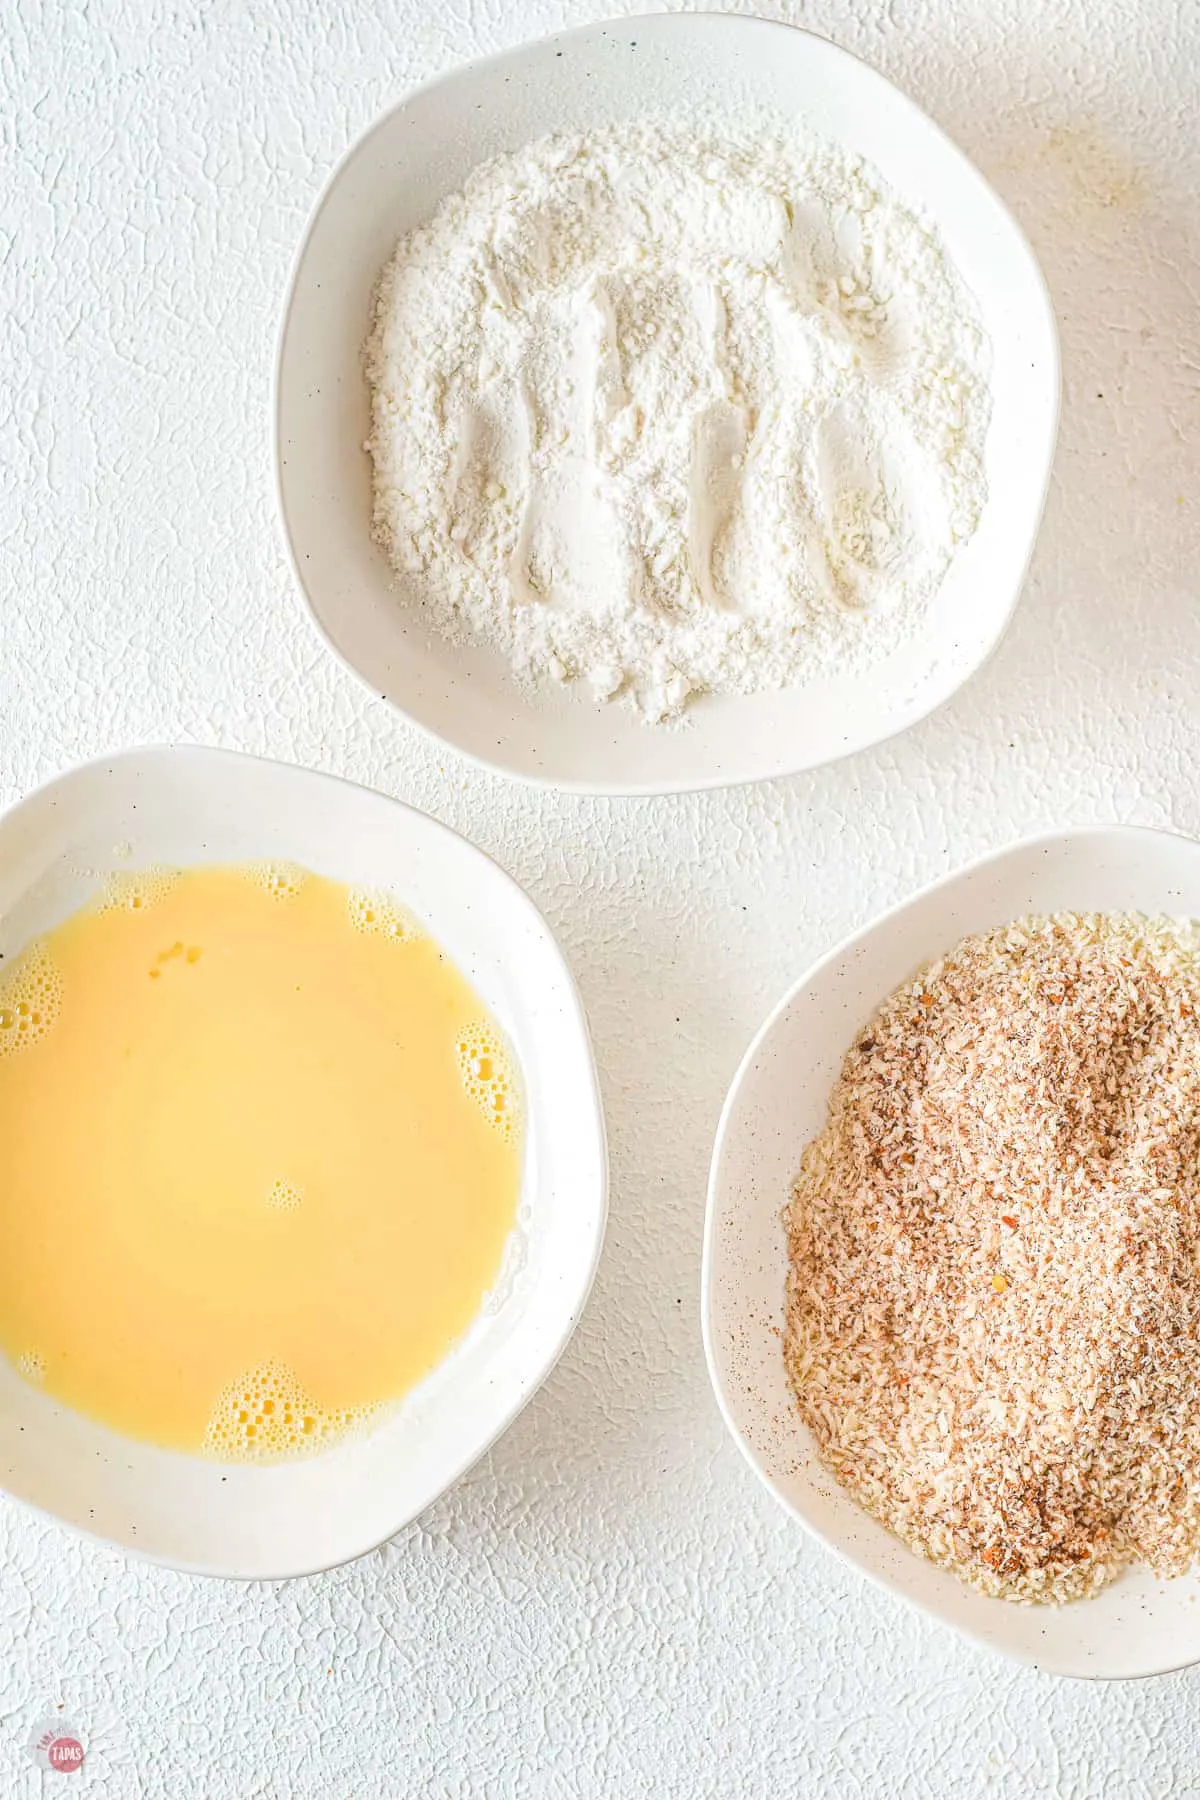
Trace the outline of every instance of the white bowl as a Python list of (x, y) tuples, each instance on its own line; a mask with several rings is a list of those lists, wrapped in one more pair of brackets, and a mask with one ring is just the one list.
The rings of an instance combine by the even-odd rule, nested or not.
[[(992, 189), (933, 123), (878, 73), (828, 42), (788, 26), (732, 16), (675, 14), (633, 18), (578, 30), (471, 64), (409, 95), (368, 131), (337, 168), (316, 205), (293, 270), (277, 352), (274, 425), (279, 506), (293, 567), (318, 629), (345, 664), (411, 720), (484, 765), (535, 782), (585, 791), (638, 794), (698, 789), (795, 772), (848, 754), (907, 728), (946, 700), (995, 648), (1018, 597), (1043, 506), (1057, 428), (1059, 377), (1056, 330), (1044, 282), (1027, 243)], [(976, 300), (992, 345), (994, 410), (985, 450), (989, 498), (977, 533), (952, 566), (918, 638), (875, 670), (778, 693), (703, 699), (691, 709), (686, 730), (646, 726), (624, 709), (562, 693), (527, 694), (498, 655), (479, 646), (453, 649), (399, 604), (388, 564), (370, 538), (369, 399), (361, 364), (374, 285), (401, 234), (423, 221), (479, 161), (553, 130), (583, 130), (653, 109), (733, 110), (740, 106), (805, 119), (820, 135), (865, 154), (899, 193), (931, 215)]]
[(420, 812), (354, 785), (289, 766), (213, 750), (176, 748), (133, 751), (80, 767), (36, 792), (0, 818), (0, 950), (8, 955), (70, 914), (116, 869), (280, 858), (352, 884), (394, 891), (422, 919), (481, 995), (514, 1044), (524, 1078), (528, 1114), (519, 1247), (514, 1276), (443, 1364), (369, 1436), (308, 1460), (255, 1468), (193, 1458), (128, 1440), (48, 1399), (0, 1359), (0, 1485), (17, 1498), (124, 1549), (188, 1571), (269, 1579), (324, 1569), (368, 1551), (409, 1522), (465, 1471), (512, 1420), (547, 1375), (574, 1329), (589, 1291), (604, 1232), (607, 1178), (603, 1121), (587, 1028), (571, 975), (543, 919), (519, 887), (480, 851)]
[(1143, 1570), (1126, 1573), (1096, 1598), (1059, 1608), (1021, 1606), (980, 1595), (947, 1571), (922, 1560), (859, 1508), (822, 1467), (788, 1390), (781, 1351), (786, 1265), (783, 1217), (802, 1150), (824, 1124), (829, 1093), (852, 1038), (891, 991), (959, 939), (1028, 913), (1072, 909), (1195, 915), (1200, 911), (1200, 843), (1154, 830), (1113, 827), (1054, 834), (1015, 845), (933, 885), (838, 946), (793, 986), (758, 1033), (734, 1079), (718, 1128), (709, 1189), (702, 1280), (704, 1342), (712, 1381), (725, 1421), (752, 1467), (777, 1499), (821, 1541), (875, 1581), (980, 1644), (1052, 1673), (1084, 1677), (1138, 1677), (1200, 1661), (1200, 1575), (1162, 1582)]

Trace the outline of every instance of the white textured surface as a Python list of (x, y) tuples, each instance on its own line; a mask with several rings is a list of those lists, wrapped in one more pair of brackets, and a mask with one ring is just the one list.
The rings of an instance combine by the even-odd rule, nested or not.
[(378, 784), (463, 828), (525, 882), (560, 932), (590, 1008), (609, 1110), (615, 1181), (609, 1242), (591, 1309), (560, 1370), (486, 1463), (388, 1550), (343, 1572), (277, 1589), (209, 1585), (138, 1567), (0, 1507), (0, 1792), (40, 1792), (24, 1738), (45, 1703), (61, 1703), (94, 1743), (76, 1791), (131, 1796), (678, 1795), (977, 1795), (1119, 1800), (1200, 1793), (1200, 1673), (1107, 1690), (1058, 1684), (970, 1651), (842, 1570), (772, 1507), (723, 1435), (702, 1372), (696, 1297), (704, 1175), (719, 1099), (751, 1029), (793, 973), (829, 942), (933, 873), (1021, 831), (1064, 821), (1130, 819), (1200, 831), (1197, 430), (1200, 425), (1200, 279), (1193, 102), (1200, 13), (1164, 0), (820, 0), (786, 9), (897, 77), (960, 140), (1015, 208), (1042, 259), (1062, 318), (1067, 402), (1054, 491), (1027, 595), (999, 657), (951, 706), (904, 739), (813, 777), (720, 795), (622, 804), (540, 796), (481, 776), (425, 744), (336, 670), (302, 622), (274, 534), (265, 417), (275, 313), (291, 250), (319, 181), (348, 139), (406, 84), (470, 54), (610, 9), (594, 4), (384, 1), (55, 6), (8, 0), (0, 50), (0, 801), (83, 755), (119, 743), (184, 736), (287, 756)]

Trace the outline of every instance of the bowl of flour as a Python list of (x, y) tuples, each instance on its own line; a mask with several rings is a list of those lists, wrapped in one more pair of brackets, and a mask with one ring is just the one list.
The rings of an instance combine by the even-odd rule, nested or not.
[(275, 398), (276, 463), (284, 533), (309, 610), (330, 646), (372, 689), (429, 732), (491, 768), (550, 785), (616, 794), (703, 788), (810, 768), (893, 735), (941, 704), (994, 649), (1015, 604), (1040, 518), (1058, 418), (1058, 344), (1043, 281), (1025, 241), (983, 179), (906, 98), (861, 63), (802, 31), (729, 16), (664, 15), (580, 30), (464, 68), (403, 100), (352, 149), (320, 198), (296, 263), (280, 335)]

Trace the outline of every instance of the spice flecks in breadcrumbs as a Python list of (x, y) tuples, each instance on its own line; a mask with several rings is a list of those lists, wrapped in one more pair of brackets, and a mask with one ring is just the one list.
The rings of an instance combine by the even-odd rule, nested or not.
[(1133, 1561), (1164, 1575), (1185, 1572), (1200, 1549), (1200, 927), (1130, 915), (1066, 914), (1024, 920), (965, 941), (886, 1002), (846, 1056), (823, 1133), (806, 1151), (788, 1215), (790, 1261), (786, 1365), (800, 1411), (829, 1467), (853, 1496), (916, 1550), (989, 1593), (1016, 1600), (1059, 1602), (1093, 1593)]

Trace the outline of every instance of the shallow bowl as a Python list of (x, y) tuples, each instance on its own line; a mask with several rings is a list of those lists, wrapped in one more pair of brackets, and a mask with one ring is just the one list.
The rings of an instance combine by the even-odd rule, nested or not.
[[(637, 794), (700, 789), (795, 772), (859, 750), (910, 726), (946, 700), (995, 649), (1018, 597), (1042, 510), (1058, 423), (1059, 377), (1056, 329), (1043, 278), (1024, 238), (990, 186), (934, 124), (882, 76), (832, 44), (793, 27), (726, 15), (672, 14), (586, 27), (471, 64), (407, 96), (358, 140), (329, 180), (307, 227), (287, 292), (278, 348), (273, 417), (278, 501), (292, 566), (315, 623), (331, 648), (371, 689), (424, 729), (484, 765), (534, 782), (586, 791)], [(806, 121), (817, 134), (865, 155), (899, 194), (931, 217), (979, 307), (992, 348), (994, 406), (985, 452), (989, 497), (976, 535), (955, 560), (916, 638), (872, 670), (773, 693), (700, 699), (682, 728), (649, 727), (621, 706), (599, 706), (580, 694), (525, 691), (498, 655), (475, 643), (455, 648), (424, 626), (418, 605), (401, 604), (387, 560), (371, 540), (371, 465), (363, 447), (369, 429), (369, 397), (361, 362), (375, 283), (401, 235), (423, 221), (481, 160), (558, 129), (579, 131), (660, 111), (765, 111)]]
[(786, 1268), (783, 1215), (803, 1149), (824, 1124), (829, 1094), (850, 1043), (889, 993), (961, 938), (1033, 912), (1133, 910), (1151, 914), (1200, 915), (1200, 843), (1157, 830), (1115, 827), (1079, 830), (1028, 840), (945, 878), (846, 940), (798, 980), (772, 1013), (747, 1051), (725, 1103), (717, 1135), (709, 1186), (702, 1282), (703, 1331), (710, 1375), (725, 1421), (751, 1466), (776, 1498), (819, 1540), (877, 1583), (988, 1648), (1058, 1675), (1137, 1678), (1200, 1661), (1200, 1574), (1162, 1582), (1144, 1570), (1128, 1571), (1096, 1598), (1058, 1608), (1023, 1606), (983, 1596), (912, 1552), (858, 1507), (824, 1470), (790, 1397), (781, 1354)]
[(603, 1121), (587, 1028), (571, 975), (543, 919), (523, 891), (484, 854), (426, 815), (371, 791), (297, 768), (212, 749), (141, 749), (79, 767), (41, 789), (0, 817), (0, 951), (6, 958), (77, 909), (115, 872), (137, 868), (280, 859), (353, 885), (395, 893), (427, 926), (483, 998), (516, 1049), (526, 1096), (526, 1152), (511, 1276), (448, 1358), (368, 1435), (309, 1459), (258, 1467), (206, 1461), (128, 1440), (41, 1395), (0, 1357), (0, 1486), (22, 1501), (121, 1548), (188, 1571), (267, 1579), (315, 1571), (360, 1555), (398, 1531), (455, 1481), (515, 1417), (553, 1366), (573, 1330), (589, 1291), (604, 1232), (607, 1180)]

